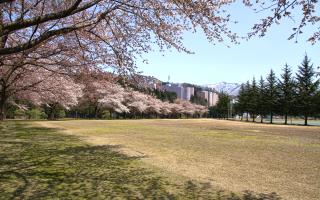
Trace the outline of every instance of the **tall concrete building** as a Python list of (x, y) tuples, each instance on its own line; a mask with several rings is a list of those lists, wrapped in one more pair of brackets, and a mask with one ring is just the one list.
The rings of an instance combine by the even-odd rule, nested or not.
[(177, 98), (185, 100), (187, 100), (189, 101), (192, 95), (193, 97), (194, 93), (194, 88), (192, 87), (183, 87), (182, 85), (174, 84), (169, 84), (164, 86), (164, 90), (171, 92), (175, 92), (177, 94)]
[(183, 95), (183, 87), (182, 87), (178, 85), (170, 84), (164, 85), (164, 90), (171, 92), (175, 92), (177, 94), (177, 98), (180, 98), (181, 99)]
[(213, 92), (205, 91), (201, 91), (200, 93), (199, 91), (199, 96), (204, 99), (206, 99), (208, 104), (206, 105), (211, 106), (215, 106), (217, 104), (219, 97), (217, 93)]
[(210, 92), (206, 91), (201, 91), (200, 93), (199, 91), (199, 96), (202, 98), (207, 100), (208, 103), (208, 93)]
[(215, 106), (217, 103), (219, 99), (219, 95), (217, 93), (213, 92), (209, 92), (208, 97), (208, 106)]
[(182, 99), (190, 101), (192, 95), (193, 97), (194, 95), (194, 87), (184, 87), (183, 96), (183, 98)]

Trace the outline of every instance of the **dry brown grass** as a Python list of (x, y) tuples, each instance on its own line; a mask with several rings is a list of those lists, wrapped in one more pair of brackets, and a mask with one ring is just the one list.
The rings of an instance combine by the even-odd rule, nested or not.
[(164, 173), (170, 174), (174, 177), (184, 177), (204, 181), (209, 181), (218, 187), (231, 191), (238, 192), (250, 190), (260, 193), (277, 192), (283, 199), (320, 199), (320, 127), (314, 127), (271, 125), (204, 119), (197, 120), (140, 120), (86, 121), (82, 120), (76, 121), (39, 122), (42, 126), (63, 128), (67, 133), (82, 137), (87, 142), (98, 145), (107, 144), (123, 145), (122, 151), (131, 155), (145, 155), (144, 162), (151, 166), (162, 169)]

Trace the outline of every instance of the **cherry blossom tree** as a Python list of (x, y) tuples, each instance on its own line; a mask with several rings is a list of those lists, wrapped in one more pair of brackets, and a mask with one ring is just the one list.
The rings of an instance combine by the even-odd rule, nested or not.
[(142, 93), (137, 91), (129, 90), (127, 94), (125, 102), (127, 106), (130, 110), (130, 113), (135, 116), (139, 114), (140, 115), (142, 115), (148, 108), (147, 102), (148, 98), (148, 95)]
[(173, 47), (181, 51), (189, 52), (182, 44), (182, 37), (183, 31), (201, 27), (211, 41), (222, 41), (225, 37), (235, 42), (235, 35), (230, 33), (227, 27), (228, 15), (218, 11), (225, 5), (233, 1), (175, 1), (170, 0), (166, 1), (152, 0), (148, 1), (128, 0), (58, 0), (51, 1), (35, 0), (27, 0), (21, 1), (9, 0), (0, 2), (0, 52), (1, 60), (6, 60), (9, 55), (33, 51), (39, 47), (49, 44), (55, 44), (59, 46), (69, 46), (77, 45), (77, 49), (81, 50), (80, 58), (89, 62), (93, 60), (101, 67), (112, 66), (119, 70), (127, 69), (131, 70), (134, 66), (134, 59), (136, 55), (150, 51), (153, 43), (157, 44), (161, 49)]
[[(230, 3), (226, 1), (218, 4), (214, 1), (201, 2), (169, 1), (163, 1), (153, 0), (149, 1), (107, 0), (56, 0), (52, 1), (34, 0), (17, 1), (13, 0), (0, 1), (0, 66), (1, 74), (0, 79), (2, 93), (1, 98), (1, 104), (5, 105), (7, 99), (5, 90), (8, 86), (8, 80), (14, 73), (16, 78), (24, 74), (23, 70), (35, 71), (36, 68), (41, 68), (57, 74), (65, 74), (72, 75), (77, 72), (83, 67), (92, 68), (110, 68), (116, 72), (125, 74), (133, 72), (135, 68), (134, 61), (135, 57), (151, 50), (152, 44), (156, 44), (162, 49), (173, 47), (181, 51), (190, 52), (182, 46), (181, 37), (184, 30), (189, 30), (199, 26), (202, 27), (210, 40), (221, 41), (225, 36), (234, 42), (235, 36), (227, 31), (226, 23), (228, 19), (226, 15), (217, 16), (216, 12), (225, 4)], [(26, 82), (30, 79), (25, 79), (25, 84), (33, 86), (34, 82)], [(32, 70), (27, 69), (32, 66)]]
[(205, 106), (194, 104), (189, 101), (179, 99), (175, 101), (175, 102), (172, 106), (172, 111), (173, 113), (181, 115), (181, 114), (185, 114), (187, 117), (194, 116), (197, 114), (201, 117), (204, 114), (208, 112), (208, 110)]
[(161, 109), (161, 114), (164, 116), (169, 116), (172, 112), (171, 107), (172, 109), (172, 104), (168, 102), (162, 102)]
[[(22, 93), (30, 93), (31, 90), (34, 94), (38, 88), (39, 89), (38, 93), (43, 93), (45, 86), (56, 86), (61, 89), (63, 83), (69, 83), (64, 81), (64, 79), (68, 80), (70, 84), (74, 84), (73, 77), (76, 73), (84, 67), (81, 63), (71, 55), (74, 53), (74, 49), (69, 49), (64, 46), (60, 48), (54, 44), (51, 46), (56, 47), (55, 50), (47, 50), (51, 48), (46, 46), (39, 48), (32, 52), (27, 52), (6, 56), (10, 59), (2, 60), (0, 71), (0, 111), (1, 119), (5, 119), (5, 107), (10, 99), (13, 104), (12, 100), (17, 98)], [(57, 93), (61, 91), (60, 97), (63, 97), (64, 89), (54, 91)], [(57, 85), (53, 81), (61, 81), (62, 84)], [(74, 99), (70, 98), (70, 103), (73, 105)], [(75, 89), (74, 93), (78, 93), (77, 87), (74, 87)], [(66, 101), (61, 103), (66, 105)], [(48, 91), (53, 89), (50, 87)], [(55, 95), (59, 97), (59, 94)]]
[(122, 113), (126, 113), (130, 112), (129, 108), (125, 105), (124, 104), (125, 97), (127, 94), (127, 93), (124, 88), (117, 84), (109, 83), (111, 84), (107, 84), (106, 87), (100, 89), (97, 91), (101, 94), (102, 98), (98, 100), (100, 104), (108, 109), (112, 112)]
[(80, 109), (80, 110), (84, 108), (89, 109), (90, 112), (92, 108), (93, 110), (93, 114), (94, 118), (98, 118), (99, 112), (100, 114), (103, 109), (102, 104), (98, 101), (100, 100), (105, 96), (104, 92), (105, 90), (110, 88), (110, 84), (111, 84), (115, 83), (118, 79), (113, 75), (109, 73), (103, 72), (99, 70), (94, 70), (96, 71), (89, 70), (91, 71), (83, 71), (76, 76), (76, 82), (82, 85), (83, 85), (83, 96), (79, 99), (79, 103), (75, 109)]
[[(230, 0), (185, 1), (175, 0), (150, 0), (146, 1), (130, 0), (55, 0), (51, 1), (35, 0), (26, 0), (22, 1), (12, 0), (1, 0), (0, 5), (0, 52), (1, 56), (23, 52), (48, 42), (65, 43), (70, 39), (76, 41), (80, 48), (84, 50), (84, 55), (96, 55), (105, 52), (111, 52), (117, 62), (124, 62), (131, 57), (127, 55), (150, 50), (150, 42), (155, 42), (161, 47), (174, 47), (180, 50), (185, 50), (181, 42), (181, 36), (183, 31), (201, 27), (209, 39), (213, 41), (223, 41), (225, 37), (235, 41), (235, 35), (228, 31), (229, 13), (224, 12), (225, 6), (235, 2)], [(319, 18), (316, 11), (317, 0), (306, 1), (302, 0), (274, 0), (269, 2), (245, 0), (244, 4), (260, 11), (272, 11), (269, 15), (254, 27), (253, 33), (263, 35), (272, 24), (279, 23), (281, 18), (286, 17), (292, 18), (295, 10), (299, 9), (301, 16), (300, 25), (294, 30), (297, 35), (306, 24), (319, 24)], [(319, 30), (309, 39), (313, 41), (319, 38)], [(98, 56), (97, 58), (104, 59)]]
[(307, 0), (309, 1), (301, 0), (281, 0), (263, 1), (259, 1), (245, 0), (244, 4), (254, 9), (255, 12), (259, 13), (263, 13), (265, 17), (261, 19), (259, 23), (257, 23), (253, 26), (252, 31), (248, 34), (250, 38), (251, 37), (257, 35), (262, 37), (266, 34), (268, 30), (272, 25), (277, 24), (283, 23), (282, 20), (286, 18), (295, 22), (292, 28), (292, 33), (290, 34), (288, 39), (293, 39), (298, 40), (298, 36), (303, 33), (305, 27), (309, 25), (309, 26), (314, 28), (314, 32), (309, 37), (308, 41), (314, 44), (320, 40), (320, 21), (319, 10), (318, 0)]
[(1, 94), (1, 105), (0, 109), (1, 113), (1, 117), (2, 121), (6, 117), (5, 108), (6, 104), (9, 103), (15, 104), (15, 100), (20, 99), (27, 100), (37, 105), (46, 104), (48, 105), (58, 103), (62, 106), (67, 109), (74, 105), (78, 104), (78, 99), (82, 94), (82, 90), (81, 86), (75, 83), (73, 79), (68, 76), (61, 74), (56, 74), (53, 72), (40, 68), (28, 66), (29, 67), (23, 67), (13, 72), (9, 70), (2, 69), (1, 73), (3, 76), (8, 78), (3, 81), (0, 88)]
[(149, 113), (151, 115), (155, 115), (156, 117), (160, 114), (161, 114), (162, 101), (158, 99), (155, 98), (155, 97), (148, 95), (147, 100), (147, 113)]

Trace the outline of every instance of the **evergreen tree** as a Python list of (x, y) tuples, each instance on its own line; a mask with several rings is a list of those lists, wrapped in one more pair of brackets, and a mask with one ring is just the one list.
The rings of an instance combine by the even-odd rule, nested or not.
[(265, 82), (262, 76), (260, 78), (258, 89), (258, 98), (257, 109), (260, 116), (260, 122), (263, 123), (263, 118), (266, 113), (266, 102), (265, 104), (266, 96), (266, 87)]
[(285, 118), (285, 122), (283, 123), (287, 124), (288, 115), (291, 114), (294, 109), (294, 103), (295, 97), (294, 99), (295, 91), (295, 83), (293, 78), (292, 77), (292, 72), (289, 66), (288, 67), (287, 63), (283, 69), (283, 74), (281, 74), (281, 78), (279, 81), (279, 106), (281, 114), (283, 114)]
[(316, 117), (319, 118), (320, 116), (320, 91), (318, 91), (317, 94), (316, 94), (314, 99), (315, 103), (315, 109)]
[(315, 98), (317, 91), (319, 83), (319, 80), (315, 81), (313, 81), (315, 74), (313, 67), (310, 60), (309, 60), (307, 55), (305, 55), (304, 59), (300, 66), (298, 68), (298, 73), (296, 74), (297, 84), (297, 104), (299, 113), (303, 115), (304, 117), (304, 125), (307, 125), (309, 116), (314, 113), (316, 106), (317, 102), (315, 102)]
[(217, 108), (217, 110), (219, 114), (219, 118), (227, 118), (228, 114), (229, 107), (230, 103), (230, 98), (227, 94), (223, 93), (220, 93), (219, 95), (219, 99), (216, 106)]
[(267, 110), (270, 114), (270, 123), (273, 123), (273, 116), (276, 112), (278, 107), (277, 102), (278, 92), (278, 88), (275, 74), (273, 70), (271, 70), (270, 73), (267, 78), (266, 93), (266, 98), (265, 100), (266, 104), (266, 108)]
[(254, 77), (251, 84), (247, 85), (248, 89), (248, 95), (250, 99), (249, 98), (248, 106), (248, 110), (252, 117), (252, 121), (255, 122), (255, 118), (257, 113), (258, 103), (259, 93), (255, 78)]
[(246, 104), (245, 102), (246, 108), (245, 106), (246, 110), (245, 108), (246, 116), (246, 121), (249, 121), (249, 115), (250, 105), (249, 103), (251, 99), (250, 94), (251, 86), (249, 81), (247, 81), (245, 85), (244, 92), (245, 90), (245, 96)]
[(245, 89), (245, 85), (243, 84), (241, 84), (238, 96), (238, 100), (235, 106), (236, 110), (236, 112), (240, 114), (242, 116), (241, 119), (241, 120), (243, 119), (243, 115), (245, 111), (246, 113), (248, 103), (247, 96)]
[(219, 118), (219, 112), (217, 106), (216, 105), (214, 106), (209, 107), (209, 117), (214, 118)]

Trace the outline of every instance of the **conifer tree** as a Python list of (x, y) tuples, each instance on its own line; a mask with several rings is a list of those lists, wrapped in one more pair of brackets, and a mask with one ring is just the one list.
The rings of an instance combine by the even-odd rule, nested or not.
[(258, 104), (257, 109), (260, 116), (260, 122), (263, 123), (263, 118), (266, 113), (266, 102), (265, 104), (266, 96), (266, 87), (265, 82), (262, 76), (260, 78), (258, 89)]
[(247, 97), (245, 89), (245, 85), (243, 84), (241, 84), (238, 96), (238, 101), (236, 105), (236, 109), (239, 114), (241, 114), (241, 120), (243, 120), (243, 115), (247, 108)]
[(267, 78), (266, 93), (266, 99), (265, 99), (267, 111), (270, 113), (270, 123), (273, 123), (273, 115), (276, 113), (277, 109), (277, 104), (278, 88), (275, 74), (272, 68)]
[(255, 78), (253, 78), (252, 82), (249, 88), (248, 94), (250, 98), (248, 104), (248, 110), (252, 116), (252, 121), (255, 122), (255, 115), (256, 117), (258, 104), (259, 93), (257, 85)]
[(315, 110), (317, 115), (315, 116), (320, 117), (320, 91), (318, 91), (317, 94), (316, 94), (314, 99), (315, 103)]
[(219, 94), (219, 99), (216, 106), (219, 114), (219, 118), (225, 118), (223, 119), (227, 118), (228, 114), (228, 111), (230, 103), (230, 96), (229, 98), (228, 94), (222, 92), (222, 93)]
[(314, 100), (317, 98), (315, 98), (317, 91), (319, 83), (319, 80), (315, 81), (314, 82), (315, 74), (313, 67), (310, 60), (306, 54), (301, 64), (298, 68), (298, 71), (296, 75), (297, 83), (297, 105), (299, 113), (303, 115), (304, 117), (304, 125), (308, 125), (308, 117), (312, 114), (314, 113), (316, 106), (317, 102)]
[(293, 78), (292, 77), (292, 72), (290, 67), (286, 64), (284, 68), (283, 69), (283, 74), (281, 74), (281, 79), (279, 79), (279, 106), (281, 114), (283, 114), (285, 118), (285, 122), (283, 123), (287, 124), (288, 115), (293, 113), (294, 108), (294, 104), (295, 96), (294, 98), (295, 92), (295, 83)]
[(251, 99), (250, 94), (250, 92), (251, 86), (249, 81), (247, 81), (244, 88), (245, 102), (246, 100), (245, 104), (246, 120), (247, 121), (249, 121), (249, 115), (250, 105), (249, 103)]

